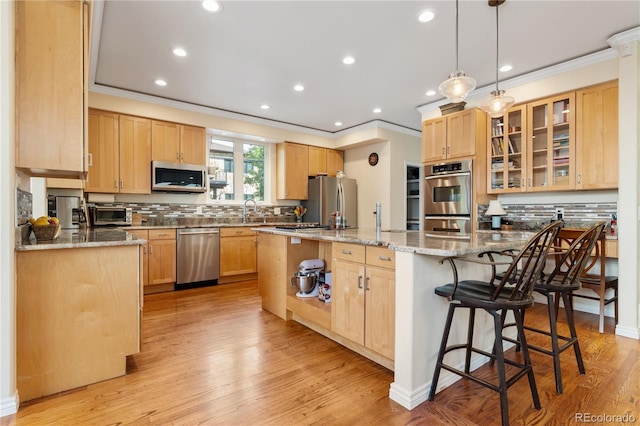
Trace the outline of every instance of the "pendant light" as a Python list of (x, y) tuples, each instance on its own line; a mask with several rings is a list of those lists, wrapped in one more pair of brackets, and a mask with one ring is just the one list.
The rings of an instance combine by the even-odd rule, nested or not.
[(467, 76), (464, 72), (459, 69), (458, 60), (458, 0), (456, 0), (456, 70), (449, 75), (448, 79), (443, 82), (439, 85), (439, 92), (453, 103), (458, 103), (463, 101), (472, 90), (476, 87), (476, 80)]
[(491, 92), (489, 98), (482, 103), (481, 108), (489, 114), (493, 118), (498, 118), (503, 116), (504, 114), (515, 102), (513, 97), (505, 95), (505, 91), (498, 88), (498, 80), (499, 60), (498, 56), (499, 48), (499, 20), (498, 7), (506, 0), (489, 0), (488, 3), (490, 7), (495, 7), (496, 11), (496, 90)]

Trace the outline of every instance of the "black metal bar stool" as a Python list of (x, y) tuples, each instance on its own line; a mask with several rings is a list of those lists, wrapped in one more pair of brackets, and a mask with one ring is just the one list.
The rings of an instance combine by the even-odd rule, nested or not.
[[(529, 349), (551, 356), (553, 359), (556, 388), (558, 395), (563, 393), (560, 359), (560, 354), (568, 348), (573, 348), (580, 374), (584, 374), (585, 370), (573, 317), (573, 312), (571, 300), (572, 292), (581, 287), (581, 277), (597, 242), (607, 223), (601, 222), (586, 230), (576, 234), (575, 230), (567, 230), (561, 229), (558, 234), (552, 254), (555, 259), (555, 269), (548, 275), (544, 275), (540, 281), (535, 285), (534, 290), (546, 297), (549, 317), (549, 330), (544, 330), (536, 327), (524, 325), (523, 329), (550, 337), (551, 348), (528, 344)], [(570, 336), (565, 336), (558, 334), (557, 325), (558, 310), (560, 298), (563, 302), (565, 315), (569, 329)], [(503, 339), (518, 344), (518, 340), (503, 336)], [(503, 325), (506, 327), (516, 325), (513, 323)]]
[[(507, 389), (520, 378), (527, 374), (535, 408), (541, 408), (523, 328), (522, 316), (524, 309), (533, 306), (534, 300), (532, 295), (534, 287), (540, 277), (546, 262), (546, 257), (562, 223), (558, 221), (548, 225), (529, 240), (519, 252), (514, 255), (502, 280), (496, 285), (493, 281), (467, 280), (459, 281), (455, 261), (460, 260), (477, 262), (495, 267), (496, 262), (489, 262), (466, 258), (446, 258), (453, 270), (454, 282), (434, 289), (436, 294), (450, 300), (448, 314), (429, 394), (429, 400), (434, 401), (440, 372), (444, 369), (500, 393), (501, 416), (503, 425), (509, 425)], [(495, 337), (494, 354), (473, 346), (473, 330), (476, 309), (483, 309), (493, 317)], [(512, 311), (515, 318), (524, 361), (523, 363), (504, 358), (502, 313)], [(497, 385), (493, 382), (476, 377), (470, 373), (470, 362), (472, 352), (486, 356), (497, 363)], [(457, 308), (466, 308), (470, 310), (466, 343), (447, 346), (454, 314)], [(459, 349), (465, 349), (465, 360), (464, 371), (443, 362), (446, 353)], [(506, 378), (505, 364), (517, 367), (517, 372)]]

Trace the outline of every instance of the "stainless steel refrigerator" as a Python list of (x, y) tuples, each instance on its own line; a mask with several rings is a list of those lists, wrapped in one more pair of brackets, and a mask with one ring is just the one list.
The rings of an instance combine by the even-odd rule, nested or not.
[[(339, 179), (335, 177), (323, 176), (308, 179), (308, 200), (302, 201), (302, 205), (308, 209), (303, 218), (304, 222), (316, 222), (323, 226), (329, 226), (332, 212), (336, 212), (340, 203), (339, 201)], [(357, 188), (355, 179), (346, 178), (342, 178), (342, 184), (344, 205), (343, 214), (346, 219), (346, 227), (357, 227)]]

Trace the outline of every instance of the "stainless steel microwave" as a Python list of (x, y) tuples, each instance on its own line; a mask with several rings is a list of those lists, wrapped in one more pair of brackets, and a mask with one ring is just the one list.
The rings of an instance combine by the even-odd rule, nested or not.
[(171, 192), (175, 191), (182, 192), (206, 192), (206, 170), (204, 166), (199, 165), (152, 161), (152, 190), (155, 191)]
[(130, 226), (132, 223), (132, 209), (123, 207), (111, 206), (89, 206), (89, 218), (91, 226)]

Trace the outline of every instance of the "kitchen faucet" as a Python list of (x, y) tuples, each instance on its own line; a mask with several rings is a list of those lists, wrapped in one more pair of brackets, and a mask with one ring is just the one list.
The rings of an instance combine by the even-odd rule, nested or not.
[(246, 213), (247, 204), (249, 201), (253, 202), (254, 206), (254, 212), (258, 213), (257, 205), (256, 201), (252, 198), (248, 198), (248, 199), (244, 201), (243, 206), (243, 214), (242, 223), (248, 223), (246, 222), (247, 216), (246, 218), (247, 212)]

